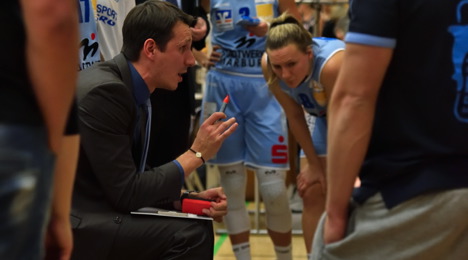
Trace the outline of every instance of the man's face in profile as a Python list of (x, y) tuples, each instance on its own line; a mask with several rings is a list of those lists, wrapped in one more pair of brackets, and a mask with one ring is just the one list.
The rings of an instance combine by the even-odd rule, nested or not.
[(153, 71), (156, 75), (157, 87), (169, 90), (175, 90), (180, 82), (182, 81), (182, 74), (186, 73), (188, 68), (195, 64), (195, 60), (191, 50), (192, 40), (192, 33), (188, 25), (180, 21), (174, 25), (172, 32), (173, 38), (168, 41), (164, 52), (160, 52), (158, 57), (155, 62), (156, 64)]

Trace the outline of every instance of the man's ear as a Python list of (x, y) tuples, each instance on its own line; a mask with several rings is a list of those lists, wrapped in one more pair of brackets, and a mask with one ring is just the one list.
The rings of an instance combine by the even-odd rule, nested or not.
[(142, 54), (147, 57), (151, 59), (153, 59), (158, 52), (160, 51), (156, 43), (153, 39), (149, 38), (150, 39), (146, 39), (143, 45)]
[(312, 59), (313, 58), (313, 54), (312, 47), (310, 46), (308, 46), (306, 50), (306, 53), (309, 59)]

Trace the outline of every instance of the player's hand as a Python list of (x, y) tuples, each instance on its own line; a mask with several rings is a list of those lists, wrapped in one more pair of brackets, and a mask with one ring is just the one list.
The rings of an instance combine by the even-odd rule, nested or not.
[(321, 185), (323, 194), (326, 194), (326, 188), (325, 173), (321, 167), (316, 167), (312, 168), (308, 165), (306, 165), (301, 171), (297, 177), (297, 187), (299, 195), (302, 197), (307, 189), (313, 185), (315, 184), (319, 184)]
[(268, 31), (269, 27), (268, 23), (262, 20), (261, 20), (259, 24), (258, 25), (254, 25), (244, 26), (246, 27), (244, 28), (252, 34), (258, 37), (262, 37), (266, 35)]
[(212, 51), (208, 60), (208, 61), (201, 65), (208, 69), (213, 66), (218, 62), (222, 59), (221, 58), (222, 54), (219, 52), (217, 51), (222, 48), (218, 45), (214, 45)]
[(195, 26), (190, 28), (192, 32), (192, 40), (195, 41), (199, 41), (203, 39), (206, 36), (207, 32), (207, 27), (206, 22), (203, 18), (199, 17), (197, 19), (197, 24), (196, 22)]

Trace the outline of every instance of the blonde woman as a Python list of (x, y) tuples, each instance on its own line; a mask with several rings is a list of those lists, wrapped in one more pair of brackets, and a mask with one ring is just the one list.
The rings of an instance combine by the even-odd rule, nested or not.
[[(270, 89), (285, 111), (291, 131), (305, 154), (305, 158), (301, 158), (301, 171), (297, 178), (297, 187), (304, 204), (302, 224), (307, 251), (310, 255), (312, 241), (317, 223), (324, 210), (325, 195), (326, 136), (327, 130), (326, 115), (328, 99), (340, 68), (345, 44), (340, 40), (328, 38), (312, 38), (309, 32), (291, 15), (285, 14), (272, 21), (266, 42), (266, 53), (262, 60), (262, 68)], [(314, 125), (310, 131), (304, 115), (304, 111), (313, 116)]]

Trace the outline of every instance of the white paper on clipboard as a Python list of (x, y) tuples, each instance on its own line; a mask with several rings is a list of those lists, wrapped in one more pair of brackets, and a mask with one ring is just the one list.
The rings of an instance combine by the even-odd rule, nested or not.
[(213, 221), (213, 218), (205, 216), (201, 216), (194, 214), (189, 213), (185, 213), (178, 211), (173, 211), (162, 209), (151, 207), (143, 207), (145, 208), (141, 208), (136, 211), (132, 211), (131, 214), (134, 215), (140, 215), (157, 216), (168, 217), (185, 218), (194, 219), (209, 220)]

